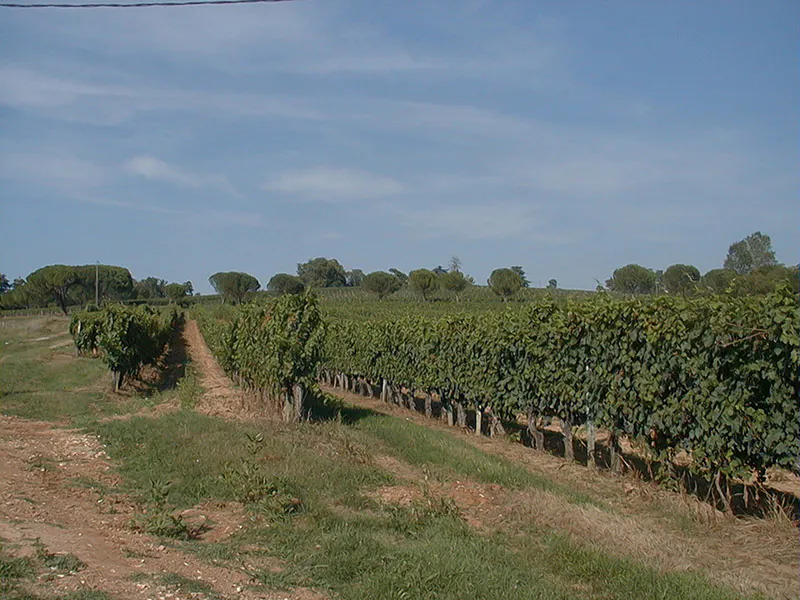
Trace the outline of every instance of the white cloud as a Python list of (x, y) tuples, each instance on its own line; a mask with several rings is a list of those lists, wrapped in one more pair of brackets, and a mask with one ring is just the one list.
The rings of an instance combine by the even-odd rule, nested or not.
[(271, 117), (318, 120), (324, 115), (300, 98), (292, 98), (275, 94), (244, 93), (178, 89), (156, 85), (143, 81), (134, 86), (108, 83), (96, 84), (80, 78), (69, 78), (52, 76), (45, 72), (10, 65), (0, 66), (0, 105), (62, 121), (111, 126), (118, 125), (144, 113), (168, 111), (186, 114), (200, 114), (221, 118), (258, 117)]
[(317, 167), (285, 173), (274, 179), (263, 184), (263, 189), (297, 195), (310, 199), (328, 202), (338, 202), (385, 197), (402, 193), (406, 190), (401, 183), (391, 178), (360, 170), (326, 167)]
[(179, 168), (152, 156), (146, 155), (141, 155), (129, 160), (126, 166), (129, 171), (148, 180), (165, 182), (180, 186), (198, 189), (203, 188), (216, 188), (234, 194), (238, 193), (227, 178), (220, 174), (197, 174)]

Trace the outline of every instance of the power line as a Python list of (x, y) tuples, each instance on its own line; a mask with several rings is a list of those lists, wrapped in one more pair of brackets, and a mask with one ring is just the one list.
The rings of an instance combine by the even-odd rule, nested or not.
[(133, 8), (187, 6), (216, 5), (251, 4), (284, 2), (293, 0), (177, 0), (175, 1), (159, 1), (124, 3), (97, 3), (75, 4), (36, 3), (32, 4), (12, 3), (0, 3), (0, 8), (68, 8), (75, 9), (104, 8)]

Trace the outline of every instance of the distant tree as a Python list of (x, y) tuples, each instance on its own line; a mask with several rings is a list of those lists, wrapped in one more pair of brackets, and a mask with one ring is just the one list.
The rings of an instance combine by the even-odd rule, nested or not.
[(713, 269), (704, 274), (701, 279), (700, 284), (701, 288), (707, 291), (718, 294), (723, 294), (727, 292), (733, 281), (737, 277), (737, 273), (733, 270), (720, 268), (721, 269)]
[(657, 293), (666, 293), (667, 290), (664, 278), (666, 273), (662, 270), (658, 269), (655, 272), (655, 284), (654, 291)]
[(448, 268), (448, 272), (461, 272), (462, 268), (462, 262), (459, 257), (455, 255), (451, 257)]
[(465, 290), (470, 284), (468, 278), (458, 270), (452, 270), (440, 277), (440, 282), (443, 288), (455, 294), (457, 299), (459, 298), (459, 294)]
[(29, 308), (31, 305), (31, 300), (29, 292), (23, 280), (19, 278), (15, 280), (15, 284), (12, 289), (3, 294), (0, 294), (0, 306), (4, 309), (20, 309)]
[(129, 270), (123, 267), (110, 265), (84, 265), (75, 267), (79, 279), (69, 294), (71, 302), (77, 304), (83, 304), (95, 301), (95, 283), (97, 277), (98, 291), (101, 299), (109, 299), (115, 301), (121, 301), (130, 299), (136, 296), (134, 280)]
[(730, 246), (723, 267), (734, 271), (739, 274), (747, 274), (760, 267), (769, 267), (778, 265), (769, 236), (757, 231), (744, 239), (734, 243)]
[(381, 271), (376, 271), (365, 276), (361, 284), (364, 289), (371, 293), (375, 294), (380, 300), (392, 294), (401, 288), (401, 283), (395, 276), (389, 273)]
[(64, 313), (68, 314), (67, 309), (70, 289), (80, 281), (80, 276), (76, 267), (64, 265), (51, 265), (38, 269), (29, 275), (25, 286), (33, 300), (45, 304), (53, 299)]
[(307, 286), (316, 288), (333, 287), (341, 287), (346, 285), (347, 279), (344, 267), (335, 259), (330, 259), (322, 257), (318, 257), (297, 265), (297, 274), (300, 278)]
[(395, 268), (390, 268), (388, 272), (393, 275), (400, 281), (401, 285), (406, 285), (409, 279), (408, 275), (399, 270)]
[(653, 293), (655, 289), (657, 277), (654, 271), (636, 264), (629, 264), (614, 271), (612, 278), (606, 281), (606, 285), (611, 291), (629, 294), (644, 294)]
[(289, 274), (283, 273), (278, 273), (272, 277), (268, 283), (267, 288), (270, 292), (275, 292), (282, 295), (285, 294), (298, 294), (303, 292), (305, 288), (305, 285), (299, 277)]
[(440, 276), (445, 274), (448, 272), (447, 271), (443, 266), (439, 265), (437, 267), (432, 270), (432, 271), (436, 276)]
[(513, 266), (509, 268), (519, 275), (520, 279), (522, 283), (522, 287), (528, 288), (531, 282), (526, 278), (526, 274), (521, 266)]
[(768, 294), (783, 286), (787, 286), (797, 294), (800, 288), (800, 281), (798, 277), (798, 267), (786, 267), (782, 265), (775, 265), (771, 266), (762, 266), (745, 275), (739, 275), (731, 282), (730, 289), (733, 295), (742, 296)]
[(15, 278), (11, 285), (12, 289), (12, 290), (16, 290), (24, 286), (26, 282), (26, 280), (22, 278)]
[(1, 273), (0, 274), (0, 294), (4, 293), (12, 289), (12, 287), (6, 275)]
[(134, 289), (136, 297), (142, 299), (161, 298), (166, 297), (165, 287), (168, 283), (164, 280), (153, 277), (148, 277), (139, 281), (134, 281)]
[(555, 279), (549, 279), (547, 287), (550, 289), (557, 289), (558, 285), (557, 280)]
[(209, 281), (214, 289), (223, 297), (223, 302), (229, 300), (235, 303), (239, 303), (243, 302), (248, 293), (255, 292), (260, 288), (260, 284), (256, 278), (246, 273), (240, 272), (218, 272), (209, 277)]
[(701, 278), (698, 269), (692, 265), (678, 264), (674, 264), (667, 268), (663, 275), (663, 281), (666, 292), (675, 295), (687, 295), (692, 294), (696, 291)]
[(170, 283), (165, 286), (166, 295), (169, 298), (171, 303), (175, 302), (179, 302), (183, 299), (188, 295), (188, 290), (186, 284), (176, 283)]
[(352, 287), (357, 287), (361, 285), (365, 276), (364, 272), (360, 269), (353, 269), (346, 272), (346, 285)]
[(505, 268), (495, 269), (491, 274), (487, 282), (492, 291), (506, 301), (515, 294), (523, 287), (523, 276), (513, 268)]
[(186, 292), (188, 296), (190, 296), (194, 294), (194, 290), (192, 281), (187, 281), (183, 283), (183, 284), (186, 289)]
[(426, 269), (417, 269), (409, 273), (408, 279), (410, 287), (421, 295), (424, 301), (426, 300), (429, 293), (436, 289), (438, 283), (437, 276), (433, 271)]

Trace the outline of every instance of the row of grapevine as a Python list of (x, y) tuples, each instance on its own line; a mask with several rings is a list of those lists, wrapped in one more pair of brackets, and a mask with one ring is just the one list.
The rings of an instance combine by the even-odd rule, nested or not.
[(241, 386), (264, 401), (280, 404), (286, 421), (301, 420), (305, 415), (304, 401), (307, 391), (315, 385), (317, 370), (324, 349), (325, 329), (316, 298), (312, 293), (302, 295), (286, 295), (266, 304), (251, 304), (236, 308), (201, 309), (197, 311), (197, 319), (207, 343), (225, 371)]
[(447, 411), (462, 415), (464, 406), (507, 417), (526, 412), (533, 440), (541, 439), (541, 422), (555, 416), (562, 422), (568, 456), (572, 455), (572, 427), (586, 426), (591, 462), (596, 427), (611, 431), (613, 451), (621, 434), (649, 450), (649, 456), (670, 465), (678, 452), (685, 451), (692, 457), (691, 470), (705, 477), (762, 477), (771, 465), (797, 470), (798, 451), (800, 345), (797, 297), (787, 289), (763, 297), (684, 299), (664, 296), (653, 300), (622, 300), (599, 295), (583, 301), (558, 304), (547, 300), (499, 313), (347, 319), (340, 316), (329, 325), (323, 377), (342, 374), (394, 389), (421, 390), (438, 395)]
[(120, 390), (125, 378), (136, 375), (143, 365), (155, 364), (163, 353), (174, 328), (181, 324), (183, 315), (173, 307), (169, 310), (158, 312), (148, 307), (133, 307), (114, 304), (98, 311), (73, 313), (70, 325), (70, 331), (79, 354), (99, 354), (112, 372), (115, 390)]

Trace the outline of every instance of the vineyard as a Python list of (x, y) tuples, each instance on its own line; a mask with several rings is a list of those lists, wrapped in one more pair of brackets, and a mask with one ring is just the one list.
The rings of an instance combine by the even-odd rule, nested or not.
[(308, 390), (314, 386), (318, 365), (323, 358), (325, 329), (315, 295), (286, 295), (265, 305), (249, 305), (238, 310), (224, 307), (198, 312), (198, 320), (206, 340), (223, 368), (235, 382), (265, 402), (279, 405), (286, 421), (298, 421), (306, 416), (305, 401)]
[(650, 463), (658, 462), (662, 479), (671, 477), (674, 460), (679, 453), (689, 454), (690, 472), (714, 483), (721, 499), (730, 501), (730, 478), (761, 483), (769, 466), (797, 470), (800, 348), (796, 297), (788, 289), (756, 298), (697, 298), (618, 299), (599, 294), (581, 301), (542, 299), (538, 302), (496, 310), (467, 313), (430, 310), (420, 316), (414, 306), (381, 304), (354, 307), (349, 318), (346, 306), (330, 311), (323, 348), (323, 325), (312, 297), (285, 296), (267, 307), (229, 308), (227, 314), (200, 313), (202, 329), (224, 368), (247, 387), (261, 393), (288, 396), (296, 382), (308, 386), (314, 372), (327, 382), (379, 393), (384, 400), (412, 405), (415, 392), (425, 398), (425, 414), (437, 413), (450, 424), (465, 426), (467, 410), (475, 412), (475, 428), (493, 431), (502, 420), (525, 414), (534, 446), (543, 447), (543, 427), (555, 417), (562, 426), (566, 458), (572, 458), (575, 428), (585, 427), (589, 466), (594, 466), (596, 432), (601, 428), (610, 432), (611, 468), (618, 468), (621, 436), (634, 443)]
[(172, 333), (182, 322), (183, 315), (173, 307), (162, 312), (158, 312), (148, 307), (131, 307), (120, 305), (111, 305), (101, 310), (90, 312), (86, 311), (72, 314), (69, 330), (78, 352), (84, 354), (100, 355), (112, 373), (115, 390), (119, 390), (123, 385), (125, 378), (136, 375), (143, 365), (153, 365), (162, 355)]
[[(564, 598), (787, 599), (797, 597), (796, 506), (775, 495), (778, 474), (795, 489), (796, 478), (782, 470), (772, 470), (747, 513), (763, 518), (736, 518), (740, 500), (728, 516), (721, 501), (735, 472), (745, 479), (767, 465), (792, 466), (797, 314), (793, 295), (781, 293), (758, 300), (632, 301), (597, 295), (582, 301), (552, 297), (532, 303), (485, 307), (430, 302), (412, 313), (413, 304), (362, 303), (351, 310), (308, 294), (194, 308), (184, 328), (177, 310), (115, 306), (73, 315), (68, 333), (65, 317), (7, 320), (0, 329), (2, 410), (0, 444), (4, 482), (0, 567), (9, 577), (0, 586), (9, 597), (57, 600), (147, 597), (305, 600), (329, 598)], [(590, 429), (597, 433), (597, 466), (607, 466), (610, 430), (623, 450), (619, 461), (684, 455), (697, 475), (723, 487), (712, 502), (643, 481), (594, 475), (582, 466)], [(535, 438), (544, 426), (549, 452), (533, 452), (504, 435), (494, 441), (475, 433), (523, 432), (529, 416)], [(376, 396), (442, 419), (439, 423), (394, 405), (328, 388), (330, 382), (354, 392)], [(718, 438), (713, 446), (687, 434), (692, 418)], [(576, 462), (560, 459), (562, 441), (575, 448)], [(125, 389), (112, 392), (106, 368)], [(185, 366), (179, 378), (155, 376)], [(726, 450), (745, 467), (734, 470)], [(276, 412), (292, 424), (276, 423)]]

